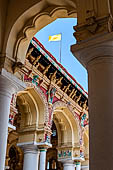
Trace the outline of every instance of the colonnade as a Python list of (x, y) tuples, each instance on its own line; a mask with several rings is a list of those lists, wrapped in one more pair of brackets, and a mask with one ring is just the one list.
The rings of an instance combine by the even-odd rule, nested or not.
[(20, 147), (23, 149), (24, 153), (24, 157), (23, 170), (32, 170), (30, 169), (39, 170), (45, 170), (46, 166), (46, 154), (47, 148), (40, 148), (38, 149), (37, 145), (25, 145)]
[[(0, 116), (0, 147), (0, 170), (4, 170), (5, 168), (5, 159), (7, 144), (8, 126), (8, 122), (10, 110), (10, 105), (13, 92), (14, 93), (18, 91), (19, 90), (23, 90), (25, 87), (24, 83), (23, 83), (14, 76), (6, 71), (7, 70), (4, 70), (0, 73), (2, 73), (0, 76), (1, 83), (0, 84), (0, 110), (1, 108)], [(19, 146), (20, 147), (23, 149), (24, 156), (23, 169), (24, 170), (29, 170), (33, 169), (38, 170), (45, 170), (46, 166), (46, 154), (47, 148), (42, 146), (32, 144), (28, 145), (29, 144), (23, 145), (21, 147), (21, 143)], [(65, 161), (67, 162), (63, 162), (63, 164), (64, 170), (75, 170), (75, 163), (72, 161)], [(76, 168), (78, 170), (80, 170), (80, 167), (77, 163)]]
[[(24, 159), (23, 170), (29, 170), (33, 169), (38, 170), (45, 170), (46, 168), (46, 156), (47, 148), (36, 146), (38, 145), (26, 145), (22, 146), (19, 144), (22, 149), (23, 149), (24, 153)], [(81, 165), (80, 161), (75, 162), (72, 160), (71, 160), (66, 159), (62, 161), (63, 165), (63, 170), (75, 170), (75, 166), (76, 168), (76, 170), (81, 170)]]

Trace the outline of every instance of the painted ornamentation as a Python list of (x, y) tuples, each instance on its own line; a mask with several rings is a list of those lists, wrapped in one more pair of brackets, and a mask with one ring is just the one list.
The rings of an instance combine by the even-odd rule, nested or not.
[(71, 150), (60, 150), (62, 151), (58, 151), (58, 157), (59, 159), (64, 158), (69, 158), (73, 155), (72, 154)]
[(36, 85), (37, 86), (38, 86), (38, 82), (37, 81), (39, 77), (38, 75), (34, 75), (32, 81), (32, 83)]
[(81, 121), (81, 126), (84, 127), (87, 125), (88, 125), (88, 119), (86, 113), (82, 112), (84, 113), (81, 113), (80, 119)]
[(54, 88), (49, 88), (48, 92), (47, 90), (48, 98), (48, 104), (52, 105), (53, 103), (53, 99), (55, 95), (56, 91), (56, 88), (52, 87)]

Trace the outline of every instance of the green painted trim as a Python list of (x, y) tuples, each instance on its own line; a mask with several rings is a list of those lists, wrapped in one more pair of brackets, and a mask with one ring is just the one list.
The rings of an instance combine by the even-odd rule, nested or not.
[(76, 162), (76, 165), (80, 165), (81, 163), (80, 162)]
[(46, 152), (46, 149), (41, 149), (40, 152)]

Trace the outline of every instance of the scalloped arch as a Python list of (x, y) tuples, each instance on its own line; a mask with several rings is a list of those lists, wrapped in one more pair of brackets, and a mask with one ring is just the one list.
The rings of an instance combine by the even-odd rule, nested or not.
[[(9, 54), (10, 58), (12, 55), (13, 57), (16, 61), (24, 63), (26, 54), (30, 41), (35, 34), (44, 27), (54, 21), (58, 18), (77, 18), (76, 9), (69, 6), (70, 7), (60, 7), (52, 6), (48, 8), (47, 8), (42, 12), (39, 13), (32, 17), (27, 20), (21, 29), (21, 30), (18, 31), (17, 26), (18, 28), (18, 23), (15, 23), (13, 28), (12, 29), (7, 42), (6, 53)], [(12, 41), (12, 37), (15, 37), (15, 33), (16, 35), (16, 39)], [(16, 32), (17, 30), (17, 34)]]

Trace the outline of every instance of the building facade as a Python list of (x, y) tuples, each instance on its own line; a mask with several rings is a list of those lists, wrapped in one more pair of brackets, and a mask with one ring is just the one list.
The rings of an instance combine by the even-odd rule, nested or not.
[(25, 64), (20, 67), (14, 66), (14, 75), (20, 79), (25, 83), (25, 89), (14, 94), (11, 101), (9, 120), (8, 142), (7, 146), (6, 163), (6, 169), (15, 170), (32, 170), (30, 169), (39, 170), (56, 170), (66, 170), (70, 169), (75, 170), (75, 167), (77, 170), (84, 169), (88, 169), (89, 161), (89, 147), (88, 118), (88, 95), (80, 85), (76, 81), (67, 71), (63, 66), (56, 61), (56, 60), (44, 47), (36, 38), (33, 38), (30, 43), (26, 56)]

